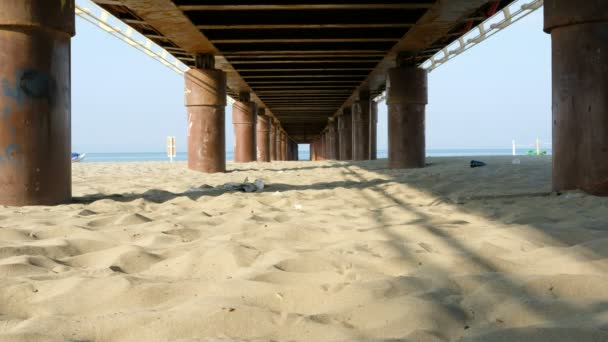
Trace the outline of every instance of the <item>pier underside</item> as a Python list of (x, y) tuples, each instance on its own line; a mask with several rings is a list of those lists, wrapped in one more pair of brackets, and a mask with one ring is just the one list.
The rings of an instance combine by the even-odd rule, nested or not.
[[(297, 144), (311, 144), (312, 159), (368, 160), (376, 157), (377, 96), (386, 90), (389, 109), (389, 168), (415, 168), (425, 166), (425, 107), (427, 103), (427, 74), (419, 65), (514, 0), (387, 0), (379, 2), (356, 0), (327, 3), (323, 1), (296, 1), (94, 0), (97, 4), (156, 43), (191, 68), (186, 74), (186, 101), (188, 120), (189, 167), (202, 172), (225, 172), (225, 94), (234, 99), (235, 160), (242, 162), (297, 159)], [(0, 95), (0, 107), (4, 117), (0, 122), (0, 204), (16, 205), (61, 203), (71, 198), (69, 161), (70, 143), (70, 39), (74, 32), (74, 0), (12, 0), (0, 3), (0, 43), (7, 47), (0, 56), (0, 70), (4, 91)], [(608, 61), (606, 33), (608, 29), (608, 3), (603, 1), (545, 0), (546, 30), (553, 38), (553, 104), (554, 154), (553, 174), (555, 190), (582, 189), (593, 194), (608, 195), (608, 108), (607, 99)]]

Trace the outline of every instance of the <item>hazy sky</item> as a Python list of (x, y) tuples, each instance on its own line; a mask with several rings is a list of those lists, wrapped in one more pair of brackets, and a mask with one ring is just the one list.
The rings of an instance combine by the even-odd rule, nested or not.
[[(551, 118), (550, 37), (542, 31), (542, 10), (539, 10), (486, 41), (437, 69), (429, 75), (429, 105), (427, 109), (427, 148), (510, 148), (512, 139), (516, 139), (518, 145), (533, 145), (537, 136), (547, 144), (551, 139)], [(90, 24), (77, 18), (77, 36), (73, 39), (72, 60), (72, 118), (73, 150), (80, 152), (164, 152), (166, 135), (177, 136), (178, 151), (186, 151), (186, 113), (183, 101), (183, 78), (161, 64)], [(387, 149), (386, 106), (382, 102), (379, 106), (378, 149)], [(227, 149), (232, 151), (233, 139), (230, 107), (226, 110)]]

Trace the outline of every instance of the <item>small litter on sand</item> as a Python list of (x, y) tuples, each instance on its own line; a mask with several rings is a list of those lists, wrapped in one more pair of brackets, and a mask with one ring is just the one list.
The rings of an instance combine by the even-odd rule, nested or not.
[(244, 178), (246, 179), (241, 183), (227, 183), (220, 187), (225, 190), (249, 192), (260, 192), (264, 189), (265, 185), (264, 181), (260, 179), (256, 179), (253, 183), (248, 182), (248, 178)]
[(303, 208), (301, 204), (294, 204), (294, 209), (298, 210), (302, 210), (302, 208)]
[(471, 160), (470, 165), (471, 168), (482, 167), (487, 165), (487, 164), (481, 161), (473, 160)]

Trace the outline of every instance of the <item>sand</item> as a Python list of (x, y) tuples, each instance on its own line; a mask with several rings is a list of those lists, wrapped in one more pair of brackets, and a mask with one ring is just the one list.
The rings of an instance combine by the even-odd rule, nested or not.
[[(97, 163), (74, 165), (74, 203), (52, 207), (0, 208), (0, 341), (516, 341), (608, 341), (608, 200), (575, 192), (556, 194), (550, 190), (551, 157), (521, 157), (521, 165), (512, 164), (512, 157), (478, 157), (488, 163), (488, 167), (469, 169), (469, 158), (430, 158), (426, 169), (402, 171), (386, 170), (386, 161), (353, 163), (339, 162), (293, 162), (229, 164), (230, 173), (209, 175), (189, 171), (184, 163)], [(245, 180), (263, 179), (268, 187), (261, 193), (228, 192), (214, 187)]]

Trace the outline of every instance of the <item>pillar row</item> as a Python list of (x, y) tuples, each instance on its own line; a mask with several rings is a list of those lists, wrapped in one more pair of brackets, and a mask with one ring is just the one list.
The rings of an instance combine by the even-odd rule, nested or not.
[(74, 0), (66, 0), (62, 7), (55, 1), (22, 0), (18, 1), (5, 1), (0, 4), (0, 74), (3, 89), (0, 94), (0, 205), (53, 205), (71, 201), (71, 106), (70, 55), (71, 39), (74, 35)]
[(352, 119), (351, 112), (350, 108), (346, 108), (342, 110), (342, 114), (338, 116), (338, 125), (339, 147), (339, 160), (352, 160)]
[(551, 34), (552, 44), (552, 85), (553, 173), (552, 172), (554, 190), (570, 190), (579, 189), (595, 195), (608, 196), (608, 1), (545, 0), (545, 31)]
[(271, 118), (265, 114), (265, 111), (262, 107), (258, 112), (257, 119), (256, 130), (256, 155), (257, 161), (262, 162), (270, 162), (270, 136)]
[(241, 93), (238, 100), (233, 105), (233, 111), (232, 111), (234, 131), (234, 161), (238, 163), (251, 162), (256, 161), (256, 115), (256, 104), (250, 100), (248, 93)]
[(369, 94), (365, 93), (361, 93), (359, 99), (355, 101), (352, 107), (352, 160), (365, 160), (369, 159), (369, 138), (370, 130), (369, 132), (370, 114), (370, 105)]
[(428, 102), (427, 87), (427, 71), (413, 66), (405, 66), (392, 69), (388, 71), (387, 86), (388, 126), (388, 161), (389, 168), (397, 169), (414, 168), (420, 168), (425, 166), (425, 107)]

